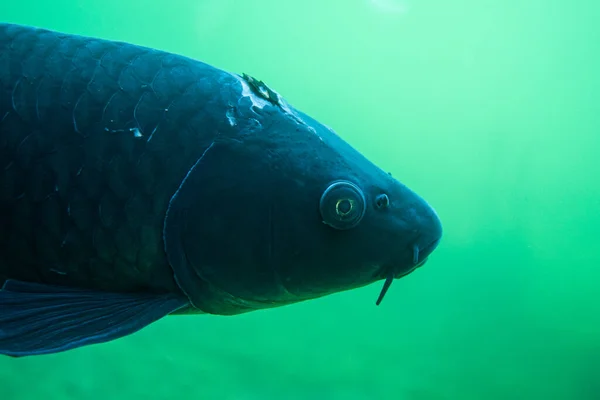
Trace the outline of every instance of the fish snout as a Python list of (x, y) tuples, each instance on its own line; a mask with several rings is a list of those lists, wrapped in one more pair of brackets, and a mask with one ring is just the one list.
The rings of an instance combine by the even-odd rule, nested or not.
[(439, 217), (434, 209), (426, 202), (422, 201), (421, 205), (415, 213), (416, 219), (414, 220), (418, 234), (417, 239), (412, 246), (412, 264), (408, 269), (404, 268), (399, 269), (395, 267), (384, 269), (385, 281), (375, 305), (377, 305), (381, 303), (391, 284), (394, 279), (398, 279), (409, 274), (426, 263), (430, 254), (437, 248), (442, 236), (442, 226)]
[(426, 201), (421, 199), (422, 200), (416, 211), (416, 222), (418, 233), (417, 239), (413, 245), (413, 265), (419, 267), (424, 264), (428, 257), (438, 246), (442, 237), (442, 223), (435, 209), (429, 205)]
[(427, 204), (421, 214), (420, 234), (414, 246), (413, 257), (413, 263), (417, 266), (422, 266), (427, 260), (430, 254), (436, 249), (440, 242), (442, 235), (442, 227), (440, 219), (435, 210)]

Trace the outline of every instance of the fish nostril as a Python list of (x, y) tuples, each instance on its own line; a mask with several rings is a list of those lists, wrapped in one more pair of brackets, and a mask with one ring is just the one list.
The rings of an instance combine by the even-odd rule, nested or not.
[(390, 204), (389, 197), (385, 194), (381, 194), (377, 196), (375, 200), (376, 207), (379, 209), (381, 209), (389, 207), (389, 202)]

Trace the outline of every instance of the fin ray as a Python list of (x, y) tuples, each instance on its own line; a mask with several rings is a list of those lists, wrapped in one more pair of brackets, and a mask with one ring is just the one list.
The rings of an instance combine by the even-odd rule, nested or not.
[(0, 354), (16, 357), (60, 352), (83, 346), (111, 341), (131, 334), (175, 311), (187, 305), (188, 301), (184, 298), (172, 295), (160, 295), (129, 293), (115, 293), (85, 290), (8, 280), (0, 290)]

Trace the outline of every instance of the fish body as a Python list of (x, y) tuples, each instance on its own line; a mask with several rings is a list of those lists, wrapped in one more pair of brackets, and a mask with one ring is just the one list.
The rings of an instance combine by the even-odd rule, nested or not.
[(187, 58), (133, 45), (5, 24), (0, 26), (0, 194), (2, 228), (0, 235), (0, 281), (8, 279), (113, 291), (145, 291), (163, 293), (178, 291), (162, 242), (164, 216), (170, 199), (193, 164), (219, 134), (235, 133), (225, 116), (234, 101), (240, 98), (240, 81), (231, 75)]
[(441, 223), (432, 208), (421, 198), (374, 165), (325, 126), (288, 104), (277, 92), (250, 76), (230, 73), (190, 58), (136, 45), (10, 24), (0, 24), (0, 287), (0, 354), (19, 356), (52, 353), (115, 339), (130, 334), (172, 313), (205, 313), (231, 315), (303, 301), (367, 285), (383, 278), (388, 283), (422, 265), (441, 238)]

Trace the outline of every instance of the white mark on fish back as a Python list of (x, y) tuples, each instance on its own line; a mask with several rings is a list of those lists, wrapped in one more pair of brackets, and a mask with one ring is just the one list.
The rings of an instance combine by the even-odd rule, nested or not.
[(307, 125), (307, 130), (316, 136), (322, 142), (324, 142), (324, 139), (319, 135), (317, 131), (313, 126)]
[(237, 123), (236, 118), (235, 118), (233, 109), (228, 109), (226, 113), (226, 116), (229, 122), (230, 126), (234, 127)]
[(139, 138), (143, 137), (143, 135), (140, 129), (136, 127), (134, 128), (122, 129), (118, 129), (114, 130), (114, 129), (105, 128), (103, 129), (107, 132), (113, 133), (126, 132), (132, 132), (134, 137)]
[[(316, 132), (318, 131), (301, 118), (280, 94), (271, 88), (269, 90), (277, 96), (276, 102), (278, 107), (280, 107), (283, 112), (297, 123), (306, 126), (309, 131), (317, 136), (323, 142), (323, 138)], [(254, 106), (263, 109), (266, 105), (271, 104), (269, 101), (255, 94), (245, 80), (237, 74), (230, 74), (238, 80), (242, 87), (242, 97), (248, 97)], [(231, 119), (228, 110), (227, 117), (231, 126), (234, 126)]]
[(242, 84), (242, 97), (248, 97), (251, 101), (253, 105), (258, 108), (262, 109), (270, 103), (266, 100), (258, 96), (253, 92), (248, 84), (245, 80), (235, 74), (231, 74)]

